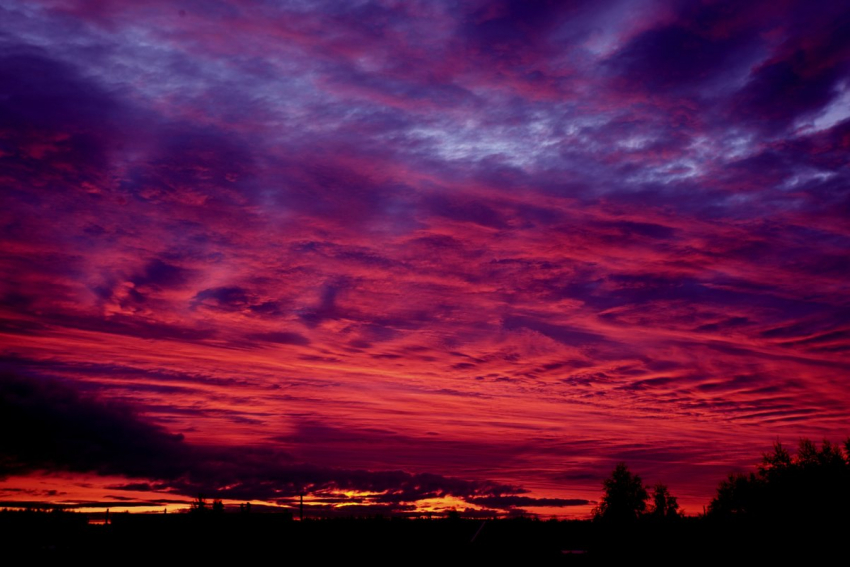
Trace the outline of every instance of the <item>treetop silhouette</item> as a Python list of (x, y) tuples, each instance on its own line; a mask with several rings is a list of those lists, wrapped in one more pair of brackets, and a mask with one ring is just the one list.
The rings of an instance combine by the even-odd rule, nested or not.
[(625, 464), (621, 462), (616, 465), (610, 477), (602, 481), (605, 492), (599, 505), (594, 514), (596, 519), (609, 522), (624, 523), (636, 521), (646, 510), (646, 501), (649, 497), (640, 477), (632, 473)]
[(804, 438), (800, 440), (795, 456), (778, 442), (774, 443), (773, 450), (764, 454), (754, 473), (744, 474), (731, 474), (719, 484), (716, 495), (709, 505), (709, 514), (715, 517), (743, 517), (800, 522), (831, 521), (850, 510), (850, 439), (845, 444), (845, 451), (828, 441), (823, 441), (820, 448), (812, 441)]
[(671, 519), (679, 517), (679, 506), (676, 497), (671, 495), (667, 486), (662, 483), (657, 483), (653, 488), (651, 498), (652, 502), (649, 512), (650, 516), (657, 519)]

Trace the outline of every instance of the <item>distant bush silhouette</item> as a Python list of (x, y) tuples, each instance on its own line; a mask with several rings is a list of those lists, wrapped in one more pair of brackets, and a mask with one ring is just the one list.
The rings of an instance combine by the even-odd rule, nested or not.
[(209, 511), (208, 504), (206, 500), (203, 496), (199, 494), (196, 499), (192, 501), (190, 512), (194, 513), (199, 514)]
[(625, 463), (618, 463), (612, 472), (611, 476), (603, 481), (604, 494), (598, 507), (594, 512), (595, 519), (602, 521), (616, 523), (628, 523), (636, 521), (646, 510), (646, 501), (649, 497), (640, 477), (631, 473)]
[(716, 517), (743, 517), (773, 521), (789, 521), (810, 522), (819, 520), (830, 521), (840, 516), (847, 516), (850, 509), (850, 439), (845, 444), (845, 451), (825, 440), (820, 447), (808, 439), (801, 439), (796, 455), (792, 455), (778, 442), (774, 444), (773, 451), (763, 455), (756, 471), (748, 474), (731, 474), (718, 486), (717, 493), (709, 507), (709, 514)]

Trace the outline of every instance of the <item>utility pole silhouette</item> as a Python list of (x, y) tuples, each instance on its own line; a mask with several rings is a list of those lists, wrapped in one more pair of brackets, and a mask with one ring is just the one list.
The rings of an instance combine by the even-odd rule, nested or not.
[(299, 517), (300, 521), (303, 521), (303, 514), (304, 510), (303, 505), (303, 498), (304, 494), (300, 492), (300, 512)]

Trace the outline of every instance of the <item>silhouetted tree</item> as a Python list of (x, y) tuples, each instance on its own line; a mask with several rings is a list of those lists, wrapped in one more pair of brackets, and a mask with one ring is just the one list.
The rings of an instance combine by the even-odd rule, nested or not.
[(815, 521), (829, 522), (847, 513), (850, 508), (850, 440), (844, 444), (848, 452), (843, 454), (840, 446), (824, 441), (820, 448), (808, 439), (801, 439), (796, 454), (792, 456), (779, 442), (774, 444), (773, 451), (763, 454), (756, 473), (731, 475), (718, 486), (717, 494), (710, 504), (709, 510), (712, 515), (723, 517), (736, 516), (778, 521), (810, 522)]
[(662, 483), (657, 483), (653, 488), (651, 499), (652, 500), (650, 512), (651, 516), (658, 519), (671, 519), (679, 517), (679, 506), (676, 497), (671, 495), (667, 486)]
[(645, 511), (648, 494), (639, 476), (632, 474), (624, 463), (618, 463), (612, 472), (611, 476), (603, 481), (603, 485), (605, 492), (599, 505), (595, 512), (596, 519), (620, 523), (635, 521)]
[(755, 475), (751, 473), (747, 475), (738, 473), (739, 474), (729, 474), (727, 478), (719, 484), (716, 495), (709, 505), (709, 513), (713, 515), (729, 516), (746, 514), (752, 510), (756, 499), (757, 485)]
[(224, 509), (224, 507), (223, 503), (221, 499), (216, 499), (213, 501), (212, 508), (212, 512), (217, 513), (223, 513)]
[(774, 451), (771, 453), (762, 453), (762, 462), (757, 465), (758, 470), (760, 475), (765, 478), (777, 475), (784, 474), (790, 466), (794, 463), (791, 455), (778, 441), (774, 443)]

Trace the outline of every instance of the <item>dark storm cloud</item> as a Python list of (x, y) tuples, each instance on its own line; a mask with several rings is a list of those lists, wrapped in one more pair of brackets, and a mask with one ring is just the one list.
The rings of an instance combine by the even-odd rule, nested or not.
[(745, 36), (716, 38), (708, 34), (695, 23), (687, 22), (678, 22), (672, 25), (651, 29), (641, 34), (624, 47), (607, 62), (614, 77), (629, 87), (649, 91), (668, 89), (675, 91), (695, 89), (728, 70), (735, 64), (740, 65), (742, 51), (755, 41), (752, 37)]
[(591, 503), (590, 501), (581, 499), (538, 498), (523, 496), (491, 496), (470, 499), (473, 503), (493, 508), (502, 509), (516, 507), (525, 507), (550, 506), (554, 507), (585, 506)]
[(6, 49), (0, 59), (0, 75), (4, 96), (0, 110), (0, 122), (5, 134), (16, 136), (10, 142), (22, 145), (59, 133), (83, 136), (83, 140), (68, 139), (61, 149), (68, 151), (87, 150), (92, 153), (79, 153), (68, 157), (68, 162), (101, 164), (104, 140), (96, 134), (116, 127), (125, 110), (111, 94), (91, 80), (84, 77), (78, 68), (52, 58), (49, 52), (39, 48), (22, 46), (16, 49)]
[(72, 388), (55, 380), (23, 377), (7, 371), (0, 378), (0, 399), (2, 403), (2, 426), (5, 431), (17, 431), (15, 435), (4, 435), (1, 448), (3, 476), (34, 470), (63, 470), (97, 472), (103, 474), (126, 474), (130, 476), (172, 476), (180, 473), (186, 458), (182, 435), (172, 435), (157, 427), (144, 422), (121, 406), (111, 406), (83, 397)]
[[(524, 492), (521, 488), (504, 484), (465, 480), (427, 473), (413, 474), (399, 470), (389, 471), (343, 469), (297, 463), (287, 453), (268, 447), (236, 447), (193, 445), (186, 442), (182, 434), (170, 434), (164, 428), (151, 424), (122, 403), (106, 402), (79, 393), (68, 385), (57, 380), (5, 371), (0, 378), (0, 425), (7, 431), (16, 430), (17, 434), (4, 436), (0, 446), (0, 473), (4, 476), (44, 470), (84, 472), (152, 479), (144, 483), (129, 483), (112, 487), (126, 490), (147, 491), (168, 489), (183, 495), (205, 494), (222, 498), (270, 500), (294, 496), (304, 492), (321, 494), (326, 492), (351, 490), (378, 493), (369, 497), (374, 502), (392, 504), (389, 510), (395, 510), (397, 505), (450, 495), (474, 501), (483, 497), (487, 506), (505, 509), (519, 504), (534, 505), (534, 498), (514, 499), (512, 495)], [(536, 503), (548, 506), (575, 505), (571, 502), (554, 499)]]
[(159, 259), (155, 259), (148, 263), (140, 274), (132, 277), (131, 281), (138, 286), (171, 287), (182, 285), (187, 282), (187, 277), (186, 270), (177, 266), (170, 264)]
[(809, 14), (801, 18), (802, 24), (790, 25), (790, 33), (774, 55), (753, 70), (746, 85), (735, 97), (734, 107), (738, 117), (747, 120), (757, 119), (762, 126), (768, 128), (785, 126), (796, 118), (819, 111), (836, 96), (839, 83), (846, 78), (850, 65), (850, 16), (837, 5), (830, 5), (818, 14)]
[(136, 117), (109, 92), (83, 75), (77, 67), (54, 59), (43, 49), (23, 47), (3, 50), (0, 54), (0, 164), (8, 180), (14, 179), (16, 183), (4, 183), (7, 192), (23, 191), (21, 184), (31, 192), (23, 197), (27, 201), (38, 201), (40, 194), (55, 194), (61, 191), (76, 191), (82, 183), (96, 183), (102, 180), (102, 174), (109, 166), (110, 153), (119, 141), (122, 123), (131, 128)]

